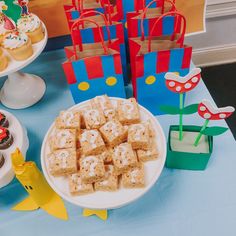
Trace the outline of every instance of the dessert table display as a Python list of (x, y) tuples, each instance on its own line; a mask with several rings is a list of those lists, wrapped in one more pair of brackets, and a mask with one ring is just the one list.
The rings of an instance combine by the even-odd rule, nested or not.
[[(236, 209), (235, 173), (234, 168), (236, 164), (235, 153), (235, 142), (232, 133), (229, 131), (215, 139), (213, 152), (207, 168), (204, 172), (187, 171), (164, 168), (159, 180), (148, 193), (138, 200), (125, 207), (109, 211), (109, 219), (105, 222), (95, 217), (85, 218), (81, 216), (82, 208), (64, 201), (70, 218), (64, 222), (48, 215), (42, 210), (30, 212), (17, 212), (10, 209), (26, 197), (27, 193), (16, 179), (8, 186), (0, 189), (0, 229), (1, 235), (15, 235), (19, 232), (30, 235), (37, 229), (38, 233), (45, 235), (57, 234), (64, 235), (86, 234), (109, 235), (119, 235), (123, 234), (138, 235), (148, 234), (156, 235), (158, 231), (162, 235), (220, 235), (224, 234), (235, 235), (234, 216)], [(50, 126), (61, 110), (65, 110), (74, 105), (69, 88), (65, 80), (60, 63), (65, 59), (63, 49), (58, 51), (43, 53), (28, 67), (24, 68), (23, 72), (30, 73), (36, 71), (40, 76), (44, 77), (48, 88), (42, 100), (37, 104), (25, 110), (17, 110), (11, 111), (22, 123), (28, 131), (30, 146), (27, 153), (26, 160), (34, 161), (40, 166), (40, 150), (43, 139)], [(202, 80), (196, 89), (186, 95), (187, 106), (203, 99), (212, 99)], [(156, 117), (163, 128), (167, 139), (170, 124), (177, 124), (179, 117), (170, 115), (163, 115)], [(195, 115), (190, 115), (185, 118), (185, 123), (192, 123), (202, 126), (202, 120)], [(228, 127), (224, 120), (219, 120), (213, 124)], [(130, 87), (126, 87), (127, 94), (131, 94)]]
[[(234, 157), (235, 141), (224, 120), (235, 110), (231, 107), (217, 108), (202, 81), (200, 70), (191, 66), (192, 47), (184, 44), (186, 17), (177, 11), (173, 1), (168, 0), (138, 1), (140, 9), (135, 12), (131, 8), (129, 23), (137, 24), (131, 37), (121, 23), (126, 13), (115, 7), (108, 0), (90, 1), (72, 1), (72, 8), (64, 6), (72, 38), (73, 45), (62, 50), (40, 54), (45, 46), (47, 39), (46, 28), (39, 18), (28, 10), (28, 1), (17, 1), (13, 4), (21, 6), (21, 15), (15, 22), (3, 12), (8, 8), (4, 1), (0, 1), (0, 69), (3, 76), (13, 72), (4, 84), (1, 94), (2, 104), (12, 108), (26, 108), (39, 101), (45, 91), (45, 83), (37, 77), (28, 75), (35, 72), (45, 78), (48, 88), (41, 102), (23, 111), (17, 109), (13, 112), (27, 129), (30, 146), (24, 160), (28, 142), (21, 138), (26, 148), (20, 146), (17, 141), (16, 130), (12, 125), (11, 114), (4, 110), (0, 118), (0, 175), (8, 166), (17, 177), (8, 185), (0, 189), (0, 231), (2, 236), (19, 234), (30, 235), (35, 232), (41, 235), (74, 235), (78, 234), (125, 235), (154, 235), (158, 232), (162, 235), (231, 235), (235, 230), (232, 215), (236, 211)], [(126, 63), (130, 59), (132, 85), (124, 87), (127, 77), (122, 69)], [(161, 107), (166, 113), (179, 115), (179, 127), (175, 126), (176, 118), (168, 115), (154, 116), (162, 113)], [(204, 125), (195, 129), (200, 122), (195, 115), (196, 111), (205, 121)], [(215, 125), (222, 126), (208, 127), (209, 120), (214, 120)], [(183, 114), (184, 121), (197, 126), (183, 126)], [(213, 135), (221, 135), (213, 144)], [(100, 219), (96, 217), (82, 218), (81, 215), (86, 216), (97, 215)], [(28, 74), (13, 73), (19, 69)], [(163, 168), (165, 163), (167, 167), (181, 169), (179, 170)], [(166, 106), (169, 102), (180, 107)], [(129, 52), (124, 50), (124, 46), (129, 46)], [(166, 139), (164, 133), (169, 140), (166, 148)], [(184, 171), (184, 169), (205, 171)], [(68, 222), (59, 221), (57, 217)], [(188, 160), (194, 157), (194, 162)], [(197, 166), (200, 158), (201, 165)]]

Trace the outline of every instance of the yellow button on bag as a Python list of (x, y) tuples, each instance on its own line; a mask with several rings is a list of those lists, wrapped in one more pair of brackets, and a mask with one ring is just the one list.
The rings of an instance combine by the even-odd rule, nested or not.
[(108, 77), (106, 80), (106, 84), (109, 86), (113, 86), (117, 83), (117, 79), (114, 77)]
[(146, 84), (150, 85), (154, 83), (155, 83), (156, 79), (155, 76), (151, 75), (152, 76), (148, 76), (145, 81)]
[(90, 86), (88, 82), (82, 82), (78, 84), (78, 89), (84, 91), (88, 90)]

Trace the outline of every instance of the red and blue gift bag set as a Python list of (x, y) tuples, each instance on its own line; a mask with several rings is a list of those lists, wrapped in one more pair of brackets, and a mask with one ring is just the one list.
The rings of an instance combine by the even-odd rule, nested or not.
[[(85, 100), (90, 99), (97, 95), (107, 94), (108, 96), (112, 96), (124, 98), (126, 97), (125, 92), (120, 52), (119, 39), (111, 40), (109, 37), (108, 41), (104, 41), (101, 29), (97, 23), (90, 19), (79, 19), (71, 26), (71, 31), (73, 46), (65, 48), (66, 54), (68, 60), (62, 65), (75, 103), (81, 102)], [(99, 43), (89, 44), (84, 44), (79, 40), (77, 38), (80, 28), (85, 22), (94, 23), (97, 27), (99, 33), (100, 39)]]
[[(184, 37), (186, 29), (186, 20), (184, 16), (176, 12), (170, 12), (164, 14), (156, 20), (148, 37), (144, 37), (142, 31), (142, 36), (138, 38), (130, 38), (129, 42), (132, 65), (132, 81), (134, 94), (139, 103), (156, 115), (162, 113), (160, 110), (160, 105), (166, 104), (170, 104), (174, 106), (178, 106), (178, 94), (172, 93), (166, 88), (164, 75), (168, 72), (175, 72), (184, 77), (189, 72), (192, 53), (192, 47), (184, 45)], [(165, 18), (170, 16), (174, 17), (174, 28), (172, 35), (163, 39), (161, 34), (159, 38), (153, 36), (156, 26), (161, 28), (165, 27), (163, 24)]]
[[(105, 94), (116, 97), (125, 97), (125, 93), (124, 82), (124, 78), (127, 78), (127, 62), (125, 52), (125, 47), (129, 45), (129, 50), (128, 57), (130, 62), (131, 72), (131, 78), (134, 96), (140, 104), (147, 108), (155, 115), (162, 114), (160, 110), (160, 106), (165, 104), (177, 106), (179, 102), (177, 94), (171, 92), (166, 88), (164, 75), (168, 72), (175, 72), (184, 77), (189, 72), (193, 47), (184, 45), (184, 39), (186, 28), (186, 20), (184, 16), (176, 11), (174, 1), (168, 0), (116, 0), (116, 5), (111, 5), (109, 0), (79, 0), (76, 7), (75, 1), (72, 6), (79, 13), (72, 16), (72, 12), (72, 8), (66, 12), (72, 36), (73, 46), (65, 48), (67, 59), (63, 66), (70, 89), (75, 102), (76, 103), (89, 99), (98, 95)], [(127, 19), (128, 33), (127, 38), (124, 37), (124, 23)], [(100, 6), (99, 10), (94, 6)], [(71, 14), (71, 18), (68, 18), (69, 13)]]

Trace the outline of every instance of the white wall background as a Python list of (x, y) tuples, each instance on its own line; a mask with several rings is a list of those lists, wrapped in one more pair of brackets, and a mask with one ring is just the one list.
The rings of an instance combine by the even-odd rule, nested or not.
[(195, 64), (203, 66), (227, 63), (236, 61), (236, 0), (210, 0), (207, 2), (206, 23), (206, 28), (207, 32), (197, 35), (187, 37), (185, 42), (193, 46), (194, 52), (193, 61), (194, 59)]

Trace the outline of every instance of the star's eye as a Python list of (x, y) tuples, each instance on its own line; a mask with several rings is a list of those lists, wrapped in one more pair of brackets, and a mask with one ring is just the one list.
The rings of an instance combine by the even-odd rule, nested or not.
[(29, 189), (32, 190), (33, 190), (32, 186), (29, 186)]
[(25, 185), (25, 187), (28, 191), (28, 186)]

